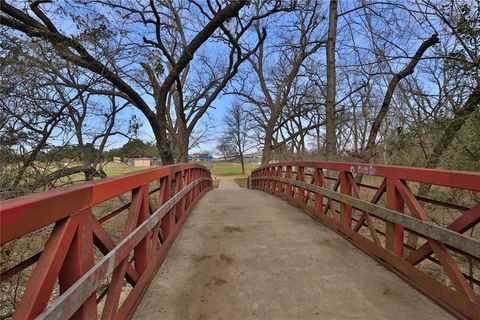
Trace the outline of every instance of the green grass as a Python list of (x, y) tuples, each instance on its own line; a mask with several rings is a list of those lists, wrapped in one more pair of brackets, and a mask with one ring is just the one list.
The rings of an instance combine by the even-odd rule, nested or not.
[[(153, 168), (155, 167), (132, 167), (122, 163), (108, 162), (103, 168), (108, 177), (112, 177), (121, 175), (141, 170)], [(59, 180), (59, 185), (67, 184), (73, 182), (75, 183), (80, 182), (84, 182), (84, 173), (76, 173), (78, 174), (71, 175), (67, 178), (63, 178)], [(72, 163), (71, 166), (80, 165), (77, 163)]]
[[(240, 163), (236, 163), (219, 161), (209, 161), (207, 162), (195, 162), (204, 166), (211, 171), (212, 175), (217, 176), (238, 175), (242, 175)], [(155, 168), (154, 166), (150, 167), (132, 167), (125, 164), (109, 162), (103, 168), (108, 177), (112, 177), (121, 175), (142, 170)], [(259, 164), (251, 163), (246, 163), (245, 166), (245, 175), (249, 175), (251, 171), (259, 167)], [(73, 181), (79, 181), (83, 180), (83, 174), (78, 174), (70, 177), (73, 178)]]
[(110, 166), (108, 163), (104, 168), (105, 173), (110, 177), (115, 176), (122, 175), (124, 174), (133, 172), (146, 169), (155, 168), (153, 167), (131, 167), (126, 165), (124, 166)]
[[(242, 175), (240, 163), (236, 163), (219, 161), (211, 161), (207, 162), (198, 162), (202, 165), (208, 168), (214, 176), (238, 175)], [(247, 175), (251, 173), (251, 171), (259, 167), (261, 165), (254, 163), (245, 163), (245, 174)]]
[[(200, 164), (204, 166), (211, 171), (212, 175), (216, 176), (237, 175), (242, 175), (240, 163), (236, 163), (219, 161), (210, 161), (206, 162), (193, 162)], [(109, 163), (103, 168), (109, 177), (116, 176), (128, 173), (151, 168), (156, 168), (154, 167), (131, 167), (127, 165), (123, 164), (113, 163)], [(251, 163), (246, 163), (245, 166), (245, 174), (248, 175), (252, 172), (251, 171), (259, 167), (259, 164)]]

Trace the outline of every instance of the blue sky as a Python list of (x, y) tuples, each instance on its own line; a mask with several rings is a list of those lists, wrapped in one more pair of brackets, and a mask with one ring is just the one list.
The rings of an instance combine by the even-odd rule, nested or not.
[[(226, 114), (226, 110), (232, 103), (235, 98), (231, 95), (220, 95), (214, 102), (208, 112), (208, 116), (204, 117), (207, 122), (209, 127), (208, 131), (209, 135), (208, 140), (196, 147), (189, 152), (209, 151), (216, 152), (216, 147), (218, 143), (218, 140), (222, 133), (223, 127), (223, 119)], [(152, 130), (142, 113), (136, 109), (132, 108), (123, 114), (122, 119), (127, 123), (132, 114), (135, 114), (139, 119), (143, 120), (143, 125), (140, 131), (139, 138), (145, 141), (149, 141), (154, 142), (154, 138)], [(110, 141), (109, 148), (117, 148), (127, 142), (126, 138), (117, 136)]]
[[(220, 95), (214, 102), (208, 112), (208, 116), (204, 116), (204, 122), (207, 122), (209, 127), (209, 139), (196, 148), (192, 149), (193, 152), (200, 151), (214, 151), (223, 127), (223, 120), (226, 110), (235, 98), (231, 95)], [(152, 141), (154, 140), (152, 131), (143, 114), (136, 109), (132, 108), (127, 112), (123, 113), (121, 123), (127, 123), (133, 112), (143, 123), (143, 125), (140, 131), (140, 139), (147, 141)], [(78, 34), (80, 31), (75, 26), (68, 16), (61, 16), (59, 20), (62, 30), (67, 34)], [(132, 31), (130, 36), (140, 42), (145, 31), (140, 25), (135, 24), (129, 27)], [(206, 43), (200, 50), (204, 52), (212, 51), (213, 56), (218, 57), (222, 56), (218, 50), (218, 45)], [(109, 148), (118, 147), (126, 142), (126, 139), (116, 135), (109, 143)], [(267, 41), (271, 43), (275, 41), (276, 33), (279, 31), (271, 27)], [(338, 50), (339, 60), (340, 65), (342, 62), (342, 55), (348, 59), (349, 52)], [(274, 23), (289, 21), (284, 17), (274, 16)], [(144, 98), (153, 109), (154, 104), (150, 96), (143, 94)], [(132, 60), (128, 56), (128, 61), (133, 68), (138, 68), (138, 61)], [(362, 38), (367, 36), (364, 34), (355, 34), (356, 41), (362, 42)], [(319, 60), (323, 65), (323, 59), (324, 51), (321, 49), (318, 54), (320, 58)], [(346, 8), (340, 8), (340, 11), (344, 10), (353, 4), (350, 2), (342, 2)], [(276, 62), (275, 56), (271, 56), (268, 63), (274, 65)], [(102, 12), (114, 20), (115, 18), (115, 13)], [(339, 30), (342, 30), (342, 26), (345, 22), (342, 17), (339, 21)], [(93, 17), (81, 14), (86, 20), (90, 19), (94, 20)], [(351, 22), (355, 14), (347, 16)], [(191, 36), (197, 32), (191, 31), (187, 36)], [(323, 7), (324, 14), (326, 14), (326, 7)], [(194, 58), (193, 63), (199, 63)], [(80, 14), (76, 10), (74, 14)], [(325, 28), (325, 22), (321, 28)], [(322, 33), (326, 30), (318, 30)], [(379, 27), (385, 27), (383, 24)]]

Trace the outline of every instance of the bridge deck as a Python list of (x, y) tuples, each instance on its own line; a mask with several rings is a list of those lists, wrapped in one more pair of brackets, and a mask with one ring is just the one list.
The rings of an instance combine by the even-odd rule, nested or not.
[(208, 192), (195, 208), (138, 307), (135, 315), (135, 319), (386, 319), (451, 319), (448, 314), (428, 299), (328, 228), (321, 225), (282, 200), (262, 192), (253, 190), (233, 189), (233, 181), (222, 180), (219, 189)]

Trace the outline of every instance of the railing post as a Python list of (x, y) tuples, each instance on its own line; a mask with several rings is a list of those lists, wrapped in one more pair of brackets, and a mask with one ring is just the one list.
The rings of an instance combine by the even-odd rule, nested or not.
[[(288, 182), (286, 182), (285, 185), (285, 196), (286, 194), (287, 198), (291, 198), (292, 196), (291, 188), (291, 184)], [(286, 177), (287, 179), (291, 179), (292, 177), (292, 167), (289, 165), (287, 165), (286, 168)]]
[(62, 265), (63, 261), (67, 254), (72, 240), (78, 226), (79, 216), (73, 216), (66, 219), (56, 222), (54, 229), (53, 229), (40, 258), (35, 267), (31, 277), (19, 302), (16, 307), (15, 315), (15, 319), (32, 319), (39, 315), (44, 310), (48, 304), (49, 298)]
[[(181, 170), (180, 171), (176, 173), (176, 193), (180, 192), (183, 189), (184, 185), (184, 172), (185, 171)], [(185, 209), (185, 197), (183, 197), (178, 203), (176, 206), (176, 211), (177, 219), (178, 221), (183, 217)]]
[[(266, 179), (265, 181), (264, 179), (264, 190), (268, 192), (269, 190), (269, 188), (270, 180)], [(265, 167), (265, 172), (264, 176), (270, 176), (270, 169), (268, 166), (266, 169)]]
[[(267, 180), (268, 187), (268, 191), (272, 193), (273, 193), (274, 180)], [(268, 170), (268, 176), (270, 177), (275, 175), (275, 167), (269, 167)]]
[[(191, 198), (193, 202), (196, 198), (197, 194), (197, 186), (199, 185), (197, 185), (193, 187), (191, 191)], [(197, 176), (197, 169), (195, 168), (194, 167), (191, 171), (192, 177), (191, 182), (196, 181), (198, 179)]]
[[(260, 186), (259, 184), (260, 190), (264, 190), (265, 192), (265, 179), (261, 179), (263, 180), (260, 180)], [(263, 168), (260, 173), (260, 174), (262, 177), (265, 176), (266, 173), (265, 168)]]
[[(320, 187), (325, 187), (325, 178), (323, 174), (323, 169), (319, 168), (315, 168), (315, 170), (313, 180), (313, 184)], [(314, 209), (316, 214), (319, 215), (323, 214), (323, 195), (319, 193), (316, 193), (315, 196), (315, 209)]]
[[(403, 256), (404, 232), (404, 227), (401, 225), (389, 222), (385, 222), (386, 224), (386, 249), (390, 251), (395, 255), (401, 257)], [(395, 210), (399, 212), (404, 212), (404, 202), (402, 198), (395, 185), (394, 181), (390, 178), (386, 178), (386, 189), (387, 195), (386, 204), (387, 208)]]
[[(270, 180), (270, 189), (271, 193), (275, 193), (276, 183), (276, 181), (274, 180)], [(270, 176), (272, 177), (276, 177), (277, 173), (277, 168), (276, 166), (272, 166), (270, 170)]]
[[(340, 192), (347, 195), (351, 196), (352, 194), (352, 185), (348, 176), (350, 173), (345, 171), (341, 171), (339, 174), (340, 184)], [(350, 229), (351, 229), (352, 221), (352, 206), (348, 204), (342, 202), (341, 207), (341, 221), (344, 226)]]
[[(82, 276), (94, 265), (93, 234), (91, 224), (92, 207), (81, 211), (81, 218), (63, 265), (59, 273), (59, 279), (60, 295), (64, 292)], [(95, 319), (97, 315), (96, 295), (94, 293), (87, 299), (72, 317), (71, 319)]]
[[(149, 255), (149, 250), (150, 245), (149, 240), (151, 240), (151, 237), (147, 236), (134, 248), (135, 270), (141, 275), (145, 270), (147, 268), (150, 256)], [(150, 202), (148, 189), (148, 185), (144, 185), (141, 187), (142, 197), (142, 202), (138, 218), (137, 226), (149, 218), (150, 214)]]
[[(257, 189), (262, 190), (264, 190), (263, 186), (264, 182), (264, 181), (262, 178), (261, 180), (257, 180)], [(264, 176), (265, 169), (261, 168), (258, 173), (259, 177)]]
[[(173, 210), (171, 210), (162, 218), (161, 222), (163, 237), (164, 242), (169, 236), (173, 232), (174, 220)], [(164, 184), (162, 195), (160, 193), (159, 206), (160, 207), (171, 198), (171, 175), (167, 176), (160, 182)]]
[[(185, 186), (188, 186), (193, 180), (193, 174), (192, 169), (187, 169), (185, 172), (185, 177), (186, 183), (185, 181)], [(185, 199), (185, 206), (188, 210), (189, 205), (190, 206), (192, 199), (192, 194), (193, 190), (191, 190), (186, 194)]]
[[(283, 194), (284, 193), (284, 189), (285, 183), (280, 181), (278, 183), (278, 192), (279, 194)], [(278, 178), (282, 178), (284, 175), (283, 170), (283, 166), (279, 166), (278, 168), (277, 175)]]
[[(284, 185), (280, 182), (281, 181), (275, 180), (275, 190), (277, 194), (280, 193), (282, 193), (282, 185)], [(278, 165), (276, 173), (276, 178), (281, 178), (282, 176), (282, 171), (283, 167)]]
[[(304, 167), (302, 166), (298, 166), (297, 169), (297, 173), (296, 180), (301, 182), (305, 182)], [(298, 201), (303, 204), (305, 204), (305, 189), (301, 187), (298, 187)]]

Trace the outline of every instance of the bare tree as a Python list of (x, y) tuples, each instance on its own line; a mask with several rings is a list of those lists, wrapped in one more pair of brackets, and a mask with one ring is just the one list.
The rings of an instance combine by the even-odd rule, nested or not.
[(236, 151), (233, 149), (231, 143), (225, 139), (224, 140), (224, 136), (222, 136), (219, 141), (219, 143), (216, 147), (216, 148), (221, 155), (224, 161), (225, 160), (230, 160), (233, 158), (237, 157)]
[(364, 153), (362, 158), (366, 163), (373, 157), (373, 152), (379, 130), (382, 123), (389, 109), (390, 105), (395, 89), (402, 79), (413, 73), (416, 66), (427, 49), (439, 42), (438, 36), (435, 34), (423, 42), (422, 43), (408, 64), (399, 73), (394, 74), (388, 85), (381, 107), (374, 119), (369, 133)]
[[(11, 43), (3, 49), (4, 57), (1, 61), (0, 68), (3, 76), (0, 85), (0, 105), (1, 113), (5, 117), (1, 132), (2, 138), (2, 149), (5, 148), (11, 159), (3, 159), (2, 163), (12, 177), (2, 179), (2, 190), (15, 194), (60, 186), (57, 181), (82, 172), (87, 180), (92, 180), (96, 176), (106, 176), (98, 166), (103, 159), (102, 153), (110, 137), (117, 134), (126, 135), (122, 130), (118, 130), (117, 116), (129, 103), (118, 104), (115, 97), (106, 100), (88, 92), (87, 88), (96, 84), (96, 79), (87, 78), (78, 68), (67, 67), (40, 44), (35, 44), (10, 37)], [(58, 163), (56, 153), (64, 148), (71, 149), (74, 144), (83, 163), (77, 166), (67, 166), (63, 163)], [(70, 82), (82, 87), (82, 90), (64, 83), (64, 78), (69, 78)]]
[[(220, 140), (222, 145), (227, 147), (226, 150), (230, 150), (229, 154), (239, 158), (242, 170), (242, 174), (245, 174), (245, 163), (244, 158), (245, 152), (249, 150), (253, 147), (249, 133), (250, 127), (248, 113), (244, 106), (240, 102), (236, 101), (226, 110), (226, 114), (224, 118), (224, 124), (225, 126), (223, 134)], [(234, 154), (231, 154), (233, 150)]]
[(327, 159), (330, 159), (336, 155), (337, 151), (336, 140), (337, 140), (336, 135), (335, 113), (336, 81), (336, 69), (335, 58), (336, 52), (335, 52), (337, 29), (337, 20), (338, 16), (337, 9), (337, 0), (330, 0), (329, 13), (328, 34), (326, 46), (327, 75), (326, 94), (326, 153)]
[[(174, 31), (169, 24), (165, 24), (155, 2), (151, 1), (147, 4), (120, 4), (115, 1), (76, 1), (60, 9), (75, 16), (71, 10), (88, 11), (89, 16), (97, 18), (87, 20), (80, 18), (71, 20), (78, 24), (77, 29), (82, 31), (74, 36), (69, 36), (55, 24), (56, 19), (48, 18), (48, 11), (53, 8), (51, 3), (46, 10), (45, 1), (33, 1), (28, 9), (22, 10), (1, 0), (0, 7), (2, 13), (0, 24), (34, 38), (38, 38), (50, 44), (52, 48), (61, 58), (100, 76), (116, 88), (117, 92), (109, 91), (108, 94), (119, 96), (128, 101), (143, 113), (152, 128), (163, 164), (174, 163), (171, 140), (168, 136), (167, 107), (167, 99), (172, 86), (177, 86), (181, 94), (181, 83), (180, 74), (187, 67), (194, 57), (195, 52), (228, 20), (234, 18), (248, 1), (235, 0), (222, 7), (216, 7), (210, 4), (213, 11), (211, 17), (188, 42), (179, 55), (173, 56), (165, 49), (162, 33)], [(118, 48), (125, 48), (127, 54), (137, 49), (142, 53), (151, 53), (155, 57), (160, 52), (170, 67), (163, 79), (159, 78), (162, 62), (161, 58), (155, 58), (140, 63), (150, 82), (142, 87), (151, 92), (154, 99), (154, 111), (135, 86), (136, 81), (126, 75), (129, 64), (125, 64), (130, 57), (126, 56), (116, 59), (118, 55)], [(125, 16), (132, 18), (135, 27), (142, 23), (143, 43), (124, 43), (130, 37), (124, 36), (136, 30), (118, 30), (110, 21), (116, 19), (123, 20)], [(145, 50), (145, 46), (154, 47), (156, 51)], [(113, 16), (105, 16), (105, 11)], [(117, 10), (107, 10), (112, 7)], [(115, 43), (116, 49), (112, 48)]]
[[(198, 63), (187, 66), (180, 75), (181, 83), (170, 89), (168, 104), (169, 110), (168, 115), (174, 114), (174, 117), (168, 116), (170, 138), (175, 142), (179, 162), (186, 162), (188, 158), (188, 149), (192, 147), (190, 136), (211, 105), (229, 82), (238, 72), (242, 64), (255, 52), (266, 37), (266, 29), (262, 30), (261, 35), (256, 42), (243, 41), (254, 22), (267, 17), (278, 12), (291, 9), (288, 5), (283, 7), (280, 1), (274, 1), (264, 6), (261, 11), (232, 19), (228, 22), (228, 26), (224, 25), (220, 26), (221, 32), (213, 34), (210, 38), (211, 45), (225, 44), (226, 50), (213, 55), (212, 50), (207, 47), (198, 52)], [(187, 46), (187, 42), (181, 15), (171, 3), (169, 7), (174, 18), (172, 22), (179, 31), (181, 37), (171, 39), (169, 49), (169, 55), (175, 55), (175, 50)], [(207, 8), (198, 2), (193, 2), (198, 8), (202, 16), (209, 21), (216, 12), (213, 6), (208, 2)], [(168, 68), (172, 67), (167, 63)]]
[[(444, 25), (447, 33), (453, 36), (458, 48), (451, 48), (446, 57), (447, 62), (445, 66), (446, 72), (460, 73), (463, 79), (468, 79), (462, 83), (456, 83), (451, 85), (455, 88), (450, 88), (450, 84), (446, 83), (445, 88), (446, 92), (445, 97), (452, 106), (452, 117), (445, 127), (443, 133), (438, 140), (427, 159), (426, 166), (429, 168), (435, 168), (438, 164), (442, 156), (449, 147), (454, 139), (469, 117), (480, 108), (480, 57), (478, 48), (480, 44), (478, 12), (480, 8), (478, 3), (462, 2), (454, 3), (444, 6), (437, 5), (429, 1), (420, 1), (421, 6), (425, 8), (426, 13), (424, 18), (431, 23), (430, 19), (437, 19)], [(453, 93), (448, 91), (458, 89), (464, 86), (468, 87), (470, 92), (462, 102), (458, 103), (453, 99)], [(424, 192), (426, 187), (424, 185), (421, 191)]]
[[(272, 160), (272, 153), (276, 145), (275, 137), (279, 131), (278, 123), (284, 109), (291, 96), (292, 88), (306, 60), (314, 54), (324, 43), (324, 37), (319, 34), (319, 28), (323, 19), (319, 14), (320, 5), (318, 1), (307, 1), (298, 5), (297, 10), (291, 13), (286, 20), (291, 22), (284, 27), (289, 32), (282, 32), (269, 40), (268, 44), (261, 43), (257, 52), (248, 59), (257, 79), (246, 76), (233, 91), (239, 98), (255, 107), (256, 111), (255, 119), (262, 132), (263, 148), (262, 165)], [(256, 21), (255, 26), (257, 37), (261, 37), (262, 26), (260, 21)], [(256, 3), (257, 10), (261, 9), (263, 2)], [(248, 88), (247, 82), (256, 84), (254, 88)], [(255, 90), (258, 84), (259, 90)], [(275, 24), (271, 21), (270, 25)]]

